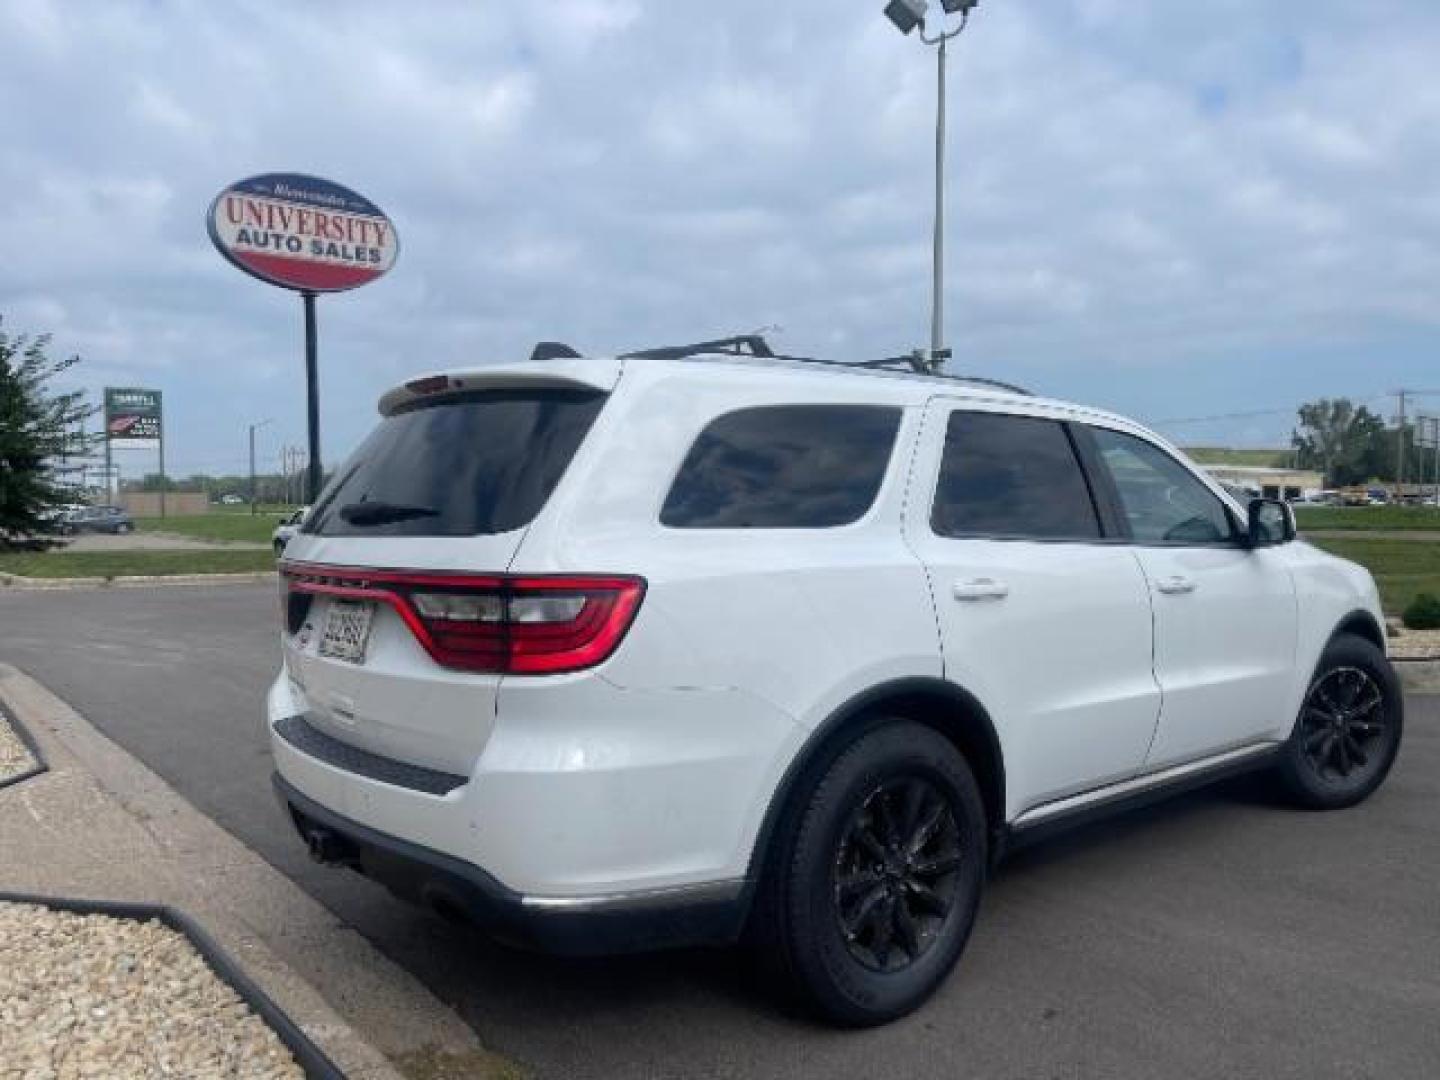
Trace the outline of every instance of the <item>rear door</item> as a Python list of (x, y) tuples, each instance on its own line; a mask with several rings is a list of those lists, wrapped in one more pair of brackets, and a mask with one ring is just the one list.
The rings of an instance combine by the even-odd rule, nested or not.
[(287, 597), (285, 648), (287, 669), (306, 702), (308, 721), (333, 737), (400, 761), (465, 774), (482, 749), (493, 722), (499, 675), (444, 669), (426, 652), (395, 606), (354, 593), (369, 571), (396, 570), (473, 576), (506, 572), (529, 526), (549, 499), (607, 399), (601, 389), (545, 386), (479, 388), (418, 398), (393, 410), (337, 474), (285, 550), (285, 568), (304, 589)]
[(971, 410), (943, 398), (930, 404), (907, 512), (907, 538), (927, 568), (941, 635), (946, 677), (973, 693), (990, 712), (1004, 747), (1010, 816), (1047, 801), (1130, 777), (1140, 769), (1155, 730), (1160, 698), (1151, 667), (1152, 636), (1150, 599), (1139, 563), (1100, 513), (1064, 418)]
[(1116, 501), (1151, 591), (1155, 623), (1155, 672), (1163, 694), (1161, 720), (1146, 767), (1159, 769), (1262, 740), (1289, 726), (1297, 633), (1297, 610), (1293, 581), (1277, 549), (1250, 549), (1244, 544), (1238, 521), (1217, 494), (1166, 449), (1135, 434), (1099, 427), (1076, 429), (1094, 447), (1098, 477)]

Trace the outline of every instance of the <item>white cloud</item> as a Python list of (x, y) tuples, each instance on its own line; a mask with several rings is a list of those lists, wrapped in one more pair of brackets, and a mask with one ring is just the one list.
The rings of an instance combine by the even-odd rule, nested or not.
[[(85, 354), (87, 378), (155, 378), (176, 402), (174, 454), (210, 460), (230, 452), (241, 416), (276, 414), (291, 442), (302, 435), (295, 298), (240, 276), (208, 248), (201, 215), (216, 190), (243, 175), (283, 168), (329, 175), (373, 197), (397, 219), (404, 249), (397, 270), (381, 284), (321, 303), (326, 443), (335, 455), (362, 434), (378, 391), (415, 370), (526, 351), (534, 339), (572, 336), (580, 347), (602, 350), (783, 324), (785, 348), (855, 358), (907, 350), (927, 336), (934, 67), (929, 53), (890, 30), (874, 4), (734, 2), (706, 6), (613, 0), (426, 5), (424, 15), (374, 2), (329, 9), (249, 0), (118, 4), (0, 2), (0, 313)], [(1154, 416), (1231, 411), (1420, 377), (1439, 318), (1432, 297), (1440, 253), (1440, 86), (1430, 74), (1440, 41), (1440, 11), (1420, 0), (1295, 4), (1058, 2), (983, 6), (953, 52), (948, 312), (960, 364)]]

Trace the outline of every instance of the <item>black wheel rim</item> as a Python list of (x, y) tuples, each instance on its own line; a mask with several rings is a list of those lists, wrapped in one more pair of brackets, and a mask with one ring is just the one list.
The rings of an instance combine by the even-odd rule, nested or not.
[(1333, 784), (1346, 786), (1361, 785), (1382, 767), (1385, 747), (1391, 733), (1383, 691), (1372, 675), (1360, 668), (1341, 667), (1326, 672), (1311, 688), (1302, 713), (1300, 729), (1301, 750), (1306, 761), (1318, 778)]
[(833, 900), (840, 931), (851, 955), (871, 970), (890, 973), (906, 969), (922, 958), (935, 944), (956, 909), (964, 857), (958, 823), (950, 799), (931, 780), (916, 776), (890, 780), (873, 789), (851, 816), (839, 842), (834, 865)]

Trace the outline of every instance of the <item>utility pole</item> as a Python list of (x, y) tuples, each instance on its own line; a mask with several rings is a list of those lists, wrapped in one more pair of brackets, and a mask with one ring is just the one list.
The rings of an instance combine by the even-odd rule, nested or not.
[(1397, 500), (1401, 498), (1404, 481), (1405, 467), (1406, 402), (1409, 391), (1402, 389), (1397, 391), (1398, 403), (1397, 469), (1396, 474), (1396, 492)]
[(1430, 420), (1430, 427), (1429, 436), (1432, 449), (1432, 456), (1434, 487), (1434, 505), (1440, 505), (1440, 417), (1432, 416)]
[(251, 511), (251, 515), (255, 516), (258, 512), (257, 503), (257, 492), (255, 446), (255, 434), (256, 430), (270, 424), (273, 420), (267, 419), (248, 425), (249, 445), (249, 491)]

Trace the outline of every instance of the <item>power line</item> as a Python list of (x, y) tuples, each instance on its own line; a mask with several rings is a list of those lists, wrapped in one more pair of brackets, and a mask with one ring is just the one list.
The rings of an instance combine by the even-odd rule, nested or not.
[[(1298, 405), (1286, 407), (1244, 411), (1200, 417), (1178, 418), (1150, 421), (1151, 426), (1160, 427), (1207, 423), (1282, 415), (1294, 416), (1298, 414)], [(1359, 399), (1358, 404), (1365, 405), (1393, 396), (1394, 392), (1388, 394), (1376, 394), (1366, 398)], [(1407, 390), (1403, 392), (1408, 396), (1423, 394), (1440, 394), (1440, 390), (1415, 391)]]
[(1291, 407), (1220, 414), (1202, 417), (1177, 418), (1151, 421), (1152, 426), (1173, 426), (1255, 418), (1276, 415), (1293, 415), (1296, 411), (1296, 407)]

